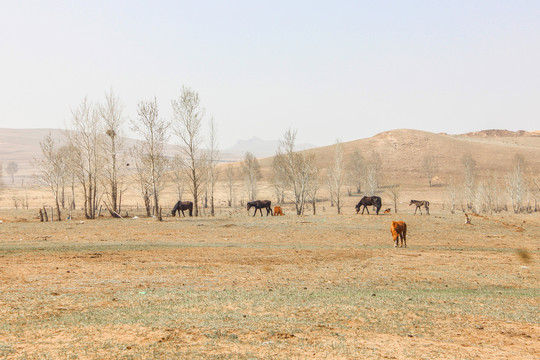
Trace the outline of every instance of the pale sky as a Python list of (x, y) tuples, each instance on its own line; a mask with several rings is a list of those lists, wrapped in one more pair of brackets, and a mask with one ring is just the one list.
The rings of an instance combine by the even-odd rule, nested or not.
[(0, 128), (63, 128), (70, 122), (71, 111), (86, 97), (99, 102), (111, 87), (121, 98), (126, 118), (135, 118), (137, 101), (157, 98), (163, 118), (171, 118), (171, 99), (178, 97), (184, 84), (198, 92), (208, 117), (213, 116), (217, 125), (220, 144), (224, 149), (239, 140), (257, 137), (268, 140), (280, 139), (289, 127), (298, 130), (298, 141), (321, 145), (370, 137), (380, 132), (400, 128), (408, 128), (439, 132), (460, 133), (485, 129), (540, 130), (540, 1), (435, 1), (132, 1), (22, 1), (1, 0), (0, 5)]

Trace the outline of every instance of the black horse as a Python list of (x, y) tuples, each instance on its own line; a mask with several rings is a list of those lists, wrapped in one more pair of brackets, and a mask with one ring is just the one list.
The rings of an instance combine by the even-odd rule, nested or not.
[(377, 215), (378, 215), (382, 205), (381, 200), (381, 198), (377, 196), (369, 196), (371, 197), (364, 196), (356, 206), (356, 211), (357, 215), (360, 210), (361, 206), (365, 206), (362, 210), (362, 214), (364, 213), (364, 209), (367, 210), (368, 215), (370, 210), (366, 207), (371, 206), (375, 206)]
[(247, 210), (249, 211), (251, 207), (255, 207), (254, 217), (256, 213), (258, 209), (259, 210), (261, 214), (261, 216), (263, 216), (262, 212), (262, 208), (265, 208), (267, 211), (267, 215), (272, 214), (273, 216), (273, 212), (271, 208), (271, 201), (269, 200), (255, 200), (257, 201), (252, 201), (247, 203)]
[(172, 214), (173, 218), (175, 216), (177, 211), (178, 211), (178, 216), (182, 211), (182, 214), (185, 218), (184, 210), (189, 210), (189, 216), (192, 216), (193, 204), (193, 202), (189, 201), (181, 202), (183, 201), (178, 201), (172, 210)]

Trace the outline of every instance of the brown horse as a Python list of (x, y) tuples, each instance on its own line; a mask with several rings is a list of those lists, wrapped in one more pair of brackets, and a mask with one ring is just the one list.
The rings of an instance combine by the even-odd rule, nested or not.
[(430, 215), (429, 210), (429, 205), (430, 205), (429, 201), (422, 200), (422, 201), (415, 200), (411, 200), (409, 206), (413, 205), (414, 204), (416, 206), (414, 215), (416, 214), (417, 210), (420, 210), (421, 216), (422, 214), (421, 207), (423, 206), (425, 208), (427, 215)]
[(262, 210), (264, 207), (267, 211), (267, 216), (270, 214), (274, 215), (273, 214), (271, 206), (271, 201), (269, 200), (256, 200), (247, 203), (247, 210), (249, 211), (251, 207), (255, 207), (254, 217), (256, 213), (258, 209), (263, 217)]
[(273, 212), (274, 210), (273, 216), (283, 216), (284, 214), (281, 207), (279, 206), (275, 206)]
[(384, 214), (390, 213), (391, 212), (391, 208), (388, 208), (384, 210)]
[(401, 240), (401, 247), (407, 247), (406, 244), (406, 235), (407, 227), (405, 222), (401, 221), (392, 221), (391, 227), (391, 231), (394, 242), (394, 246), (398, 248), (398, 243), (400, 237)]

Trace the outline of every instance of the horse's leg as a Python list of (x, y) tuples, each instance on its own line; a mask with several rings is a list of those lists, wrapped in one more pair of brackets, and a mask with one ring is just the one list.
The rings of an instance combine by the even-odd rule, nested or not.
[(262, 212), (262, 208), (259, 208), (259, 210), (262, 218), (263, 215)]
[(427, 205), (425, 205), (425, 207), (427, 215), (430, 215), (429, 210), (429, 206)]

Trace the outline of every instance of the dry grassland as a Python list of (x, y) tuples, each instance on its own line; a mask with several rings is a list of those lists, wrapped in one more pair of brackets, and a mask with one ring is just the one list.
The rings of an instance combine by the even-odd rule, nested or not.
[[(431, 216), (413, 216), (410, 207), (397, 214), (360, 216), (349, 210), (340, 216), (321, 211), (319, 215), (298, 217), (288, 208), (284, 217), (251, 217), (243, 210), (234, 212), (220, 211), (216, 218), (166, 218), (164, 222), (144, 218), (84, 220), (38, 223), (34, 211), (0, 210), (0, 358), (15, 359), (327, 359), (381, 358), (394, 359), (537, 359), (540, 352), (539, 284), (540, 214), (473, 217), (473, 225), (464, 225), (464, 216), (434, 209)], [(408, 248), (394, 248), (389, 228), (391, 221), (400, 219), (408, 222)]]

